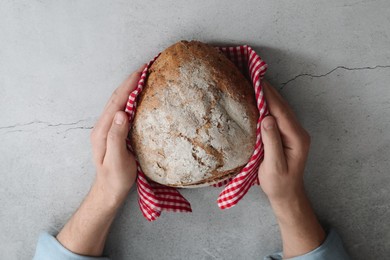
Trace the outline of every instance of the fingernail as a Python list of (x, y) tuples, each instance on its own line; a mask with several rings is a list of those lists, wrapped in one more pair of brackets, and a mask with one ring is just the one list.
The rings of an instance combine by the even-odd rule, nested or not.
[(263, 120), (263, 127), (268, 130), (271, 129), (273, 129), (275, 125), (275, 122), (273, 118), (269, 116), (267, 118), (266, 116)]
[(114, 120), (115, 124), (120, 125), (122, 125), (124, 122), (126, 118), (125, 117), (122, 113), (116, 113), (115, 118)]

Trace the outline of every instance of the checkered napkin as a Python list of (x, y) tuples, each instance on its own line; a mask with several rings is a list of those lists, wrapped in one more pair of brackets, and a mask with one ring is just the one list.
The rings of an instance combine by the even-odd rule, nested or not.
[[(218, 197), (217, 201), (220, 208), (225, 209), (235, 206), (244, 196), (253, 184), (259, 184), (257, 176), (258, 169), (263, 156), (263, 147), (261, 139), (261, 122), (268, 112), (262, 89), (261, 80), (266, 71), (267, 67), (266, 63), (259, 57), (251, 47), (244, 45), (235, 47), (215, 47), (218, 49), (239, 68), (244, 75), (250, 77), (255, 93), (258, 109), (260, 114), (257, 125), (257, 136), (255, 148), (249, 161), (243, 169), (236, 176), (217, 184), (212, 185), (218, 187), (226, 186)], [(138, 196), (139, 194), (138, 202), (142, 213), (147, 220), (154, 221), (160, 216), (162, 211), (187, 212), (192, 212), (190, 204), (179, 192), (176, 188), (165, 186), (147, 179), (137, 161), (138, 170), (137, 185)], [(147, 66), (142, 73), (136, 89), (130, 94), (126, 108), (129, 118), (130, 124), (133, 120), (137, 105), (137, 96), (143, 89), (149, 68), (158, 57), (158, 54)], [(132, 150), (128, 139), (127, 144), (129, 149)]]

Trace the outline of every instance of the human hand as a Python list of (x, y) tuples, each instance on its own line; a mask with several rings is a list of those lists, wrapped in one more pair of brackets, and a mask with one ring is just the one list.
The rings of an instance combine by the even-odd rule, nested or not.
[(283, 244), (283, 257), (286, 258), (302, 255), (315, 249), (325, 240), (325, 233), (317, 219), (304, 190), (303, 177), (305, 165), (308, 155), (310, 143), (310, 138), (308, 134), (305, 130), (299, 123), (293, 112), (287, 103), (268, 82), (264, 82), (264, 92), (271, 116), (267, 116), (262, 122), (262, 138), (264, 145), (264, 159), (259, 168), (259, 178), (261, 187), (268, 197), (277, 220), (281, 231)]
[(135, 181), (136, 177), (136, 162), (133, 154), (127, 150), (126, 143), (126, 139), (129, 127), (128, 115), (124, 111), (129, 95), (136, 87), (142, 71), (146, 65), (142, 65), (137, 71), (132, 74), (115, 90), (104, 109), (102, 114), (93, 129), (91, 135), (91, 139), (94, 161), (97, 171), (96, 180), (94, 185), (107, 196), (111, 197), (113, 202), (116, 203), (123, 200), (127, 195)]
[(91, 140), (93, 152), (93, 158), (96, 166), (97, 172), (95, 181), (86, 197), (77, 211), (76, 211), (57, 236), (57, 240), (66, 248), (72, 252), (82, 255), (95, 256), (99, 256), (102, 254), (105, 242), (111, 225), (116, 215), (117, 211), (122, 204), (135, 181), (136, 177), (136, 164), (134, 156), (127, 150), (126, 143), (126, 139), (129, 127), (128, 117), (124, 110), (129, 95), (135, 88), (140, 77), (141, 73), (145, 66), (144, 65), (125, 80), (114, 92), (105, 107), (103, 112), (91, 133)]
[(268, 82), (264, 81), (264, 93), (271, 116), (267, 116), (262, 122), (262, 138), (264, 146), (264, 159), (259, 168), (259, 178), (261, 187), (268, 197), (271, 203), (283, 203), (291, 201), (304, 194), (303, 179), (304, 170), (309, 150), (310, 142), (310, 136), (298, 121), (294, 113), (287, 103), (273, 87)]

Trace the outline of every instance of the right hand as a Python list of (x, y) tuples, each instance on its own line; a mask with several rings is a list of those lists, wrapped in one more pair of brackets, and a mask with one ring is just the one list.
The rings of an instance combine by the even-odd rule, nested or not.
[(264, 146), (264, 159), (259, 168), (259, 178), (261, 187), (269, 199), (271, 203), (286, 203), (299, 197), (304, 196), (303, 177), (305, 165), (308, 155), (310, 143), (310, 136), (298, 121), (294, 113), (287, 103), (273, 87), (268, 82), (264, 81), (263, 88), (268, 107), (271, 115), (266, 117), (262, 122), (262, 139)]

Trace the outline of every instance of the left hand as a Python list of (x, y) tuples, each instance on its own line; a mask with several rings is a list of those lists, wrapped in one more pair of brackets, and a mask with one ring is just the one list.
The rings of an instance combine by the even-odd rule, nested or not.
[(137, 71), (132, 74), (115, 90), (104, 109), (102, 114), (93, 129), (91, 135), (91, 139), (94, 162), (96, 166), (97, 172), (95, 184), (99, 190), (113, 199), (113, 202), (123, 201), (126, 196), (135, 182), (137, 169), (135, 159), (133, 154), (127, 150), (126, 143), (129, 127), (128, 115), (124, 111), (129, 95), (136, 87), (145, 65), (143, 65)]
[(307, 131), (300, 124), (293, 111), (288, 104), (282, 97), (268, 82), (264, 80), (264, 93), (271, 115), (264, 118), (262, 122), (262, 136), (264, 147), (264, 159), (259, 168), (259, 177), (261, 188), (266, 194), (272, 204), (292, 205), (292, 201), (296, 200), (300, 197), (305, 196), (303, 179), (305, 164), (308, 156), (310, 144), (310, 137)]

